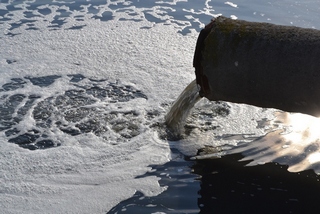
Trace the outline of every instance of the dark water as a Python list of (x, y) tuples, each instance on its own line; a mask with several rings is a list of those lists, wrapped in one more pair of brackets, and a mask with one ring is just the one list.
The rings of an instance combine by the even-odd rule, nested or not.
[(287, 171), (287, 166), (280, 165), (276, 163), (270, 163), (249, 167), (244, 166), (250, 161), (238, 162), (243, 157), (241, 154), (225, 155), (222, 158), (192, 161), (179, 157), (163, 165), (152, 166), (153, 171), (141, 177), (154, 175), (161, 178), (159, 182), (161, 186), (168, 186), (168, 189), (159, 195), (154, 197), (145, 197), (141, 192), (137, 192), (130, 198), (120, 203), (108, 212), (108, 214), (123, 213), (139, 213), (144, 214), (157, 212), (170, 214), (195, 213), (207, 214), (216, 213), (230, 214), (231, 213), (250, 213), (254, 214), (259, 213), (274, 213), (278, 214), (291, 213), (319, 213), (320, 189), (320, 177), (311, 170), (298, 173), (291, 173)]
[(243, 156), (239, 154), (225, 156), (220, 159), (198, 161), (194, 166), (195, 172), (201, 175), (201, 188), (199, 192), (200, 196), (198, 203), (200, 204), (201, 213), (205, 214), (208, 213), (318, 213), (318, 203), (320, 199), (319, 193), (320, 189), (319, 177), (312, 170), (299, 173), (291, 173), (287, 171), (287, 167), (274, 163), (249, 167), (245, 167), (246, 162), (238, 162)]
[(108, 214), (119, 213), (153, 213), (157, 212), (168, 213), (199, 213), (199, 208), (197, 202), (199, 186), (198, 175), (190, 172), (194, 163), (191, 161), (186, 161), (182, 155), (178, 151), (173, 149), (172, 153), (178, 157), (163, 165), (152, 165), (152, 171), (138, 177), (152, 176), (156, 176), (161, 179), (159, 182), (161, 186), (168, 186), (167, 190), (155, 197), (145, 197), (141, 192), (137, 192), (130, 198), (120, 203), (108, 212)]

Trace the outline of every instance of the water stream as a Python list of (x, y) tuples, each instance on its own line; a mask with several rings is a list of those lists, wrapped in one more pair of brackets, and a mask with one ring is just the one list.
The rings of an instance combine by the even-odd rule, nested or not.
[(199, 91), (198, 87), (200, 87), (196, 84), (196, 80), (193, 80), (182, 92), (172, 106), (170, 110), (165, 117), (165, 121), (167, 125), (173, 132), (174, 133), (178, 135), (180, 134), (183, 127), (185, 125), (186, 119), (193, 107), (201, 98), (198, 93)]

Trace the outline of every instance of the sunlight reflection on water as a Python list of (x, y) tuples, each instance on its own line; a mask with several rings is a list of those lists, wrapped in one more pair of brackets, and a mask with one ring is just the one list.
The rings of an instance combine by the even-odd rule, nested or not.
[(269, 121), (271, 127), (270, 132), (248, 144), (241, 144), (237, 147), (231, 150), (232, 153), (242, 152), (246, 157), (242, 159), (243, 161), (248, 160), (253, 160), (247, 165), (249, 166), (266, 163), (271, 161), (286, 165), (289, 165), (288, 171), (297, 172), (313, 168), (317, 174), (320, 172), (320, 153), (319, 149), (320, 145), (320, 134), (318, 130), (320, 125), (320, 118), (298, 113), (276, 112), (275, 117), (272, 121)]

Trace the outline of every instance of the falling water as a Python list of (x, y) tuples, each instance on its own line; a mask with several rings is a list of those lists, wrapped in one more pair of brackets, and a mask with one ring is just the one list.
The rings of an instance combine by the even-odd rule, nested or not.
[(198, 102), (201, 98), (198, 92), (199, 92), (198, 85), (196, 84), (196, 80), (194, 80), (185, 88), (173, 105), (170, 110), (165, 117), (165, 121), (168, 127), (176, 134), (180, 134), (181, 130), (185, 123), (186, 119), (194, 105)]

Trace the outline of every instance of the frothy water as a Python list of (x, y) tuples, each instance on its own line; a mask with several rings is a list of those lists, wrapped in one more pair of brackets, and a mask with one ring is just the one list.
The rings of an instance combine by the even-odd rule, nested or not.
[[(211, 145), (198, 150), (199, 155), (191, 158), (194, 160), (216, 158), (222, 155), (240, 153), (246, 155), (241, 161), (246, 161), (250, 160), (247, 166), (261, 165), (270, 162), (274, 162), (289, 166), (287, 171), (296, 172), (311, 169), (320, 174), (320, 135), (318, 131), (320, 119), (312, 116), (298, 113), (291, 113), (275, 110), (274, 114), (274, 118), (270, 119), (265, 118), (257, 122), (256, 128), (264, 129), (264, 133), (247, 135), (246, 133), (238, 134), (225, 134), (218, 136), (216, 130), (228, 124), (232, 118), (240, 120), (248, 113), (242, 112), (244, 108), (240, 111), (231, 117), (227, 117), (227, 121), (220, 121), (214, 129), (201, 129), (199, 124), (195, 124), (197, 120), (204, 120), (204, 118), (199, 118), (199, 111), (204, 111), (210, 106), (216, 106), (216, 102), (210, 102), (205, 105), (200, 105), (194, 109), (194, 113), (190, 114), (197, 103), (201, 98), (198, 93), (198, 86), (194, 80), (182, 92), (165, 117), (167, 126), (173, 131), (175, 135), (180, 135), (189, 132), (182, 143), (187, 144), (195, 142), (195, 139), (202, 141), (201, 143)], [(192, 127), (200, 131), (192, 133), (193, 129), (186, 131), (189, 125), (187, 121), (188, 116), (194, 125)], [(237, 143), (227, 147), (228, 141), (233, 141)], [(221, 144), (215, 143), (219, 140), (223, 140)], [(206, 115), (213, 115), (213, 111)], [(224, 106), (223, 110), (228, 110)], [(181, 136), (177, 138), (177, 140), (181, 139)], [(218, 115), (222, 116), (221, 111)], [(227, 129), (227, 132), (232, 131)], [(240, 104), (233, 104), (236, 106)], [(239, 133), (241, 129), (238, 129)]]
[[(53, 75), (38, 77), (24, 77), (11, 79), (11, 81), (3, 85), (0, 89), (2, 101), (0, 104), (0, 131), (4, 131), (5, 135), (10, 143), (14, 143), (23, 148), (32, 150), (41, 149), (45, 149), (58, 146), (65, 144), (62, 139), (59, 139), (63, 133), (72, 136), (77, 136), (86, 133), (91, 133), (109, 142), (114, 145), (126, 139), (130, 139), (140, 134), (142, 121), (139, 117), (139, 111), (132, 109), (125, 109), (117, 106), (117, 103), (123, 103), (131, 101), (137, 98), (147, 99), (147, 96), (141, 91), (136, 89), (132, 86), (123, 84), (118, 81), (110, 81), (103, 79), (98, 79), (88, 78), (80, 74), (75, 75), (59, 76)], [(38, 89), (39, 87), (43, 89), (42, 94)], [(60, 85), (56, 91), (56, 85)], [(61, 92), (64, 86), (65, 91)]]
[[(81, 0), (77, 1), (29, 0), (22, 1), (6, 0), (1, 2), (0, 11), (0, 59), (0, 166), (0, 205), (2, 213), (105, 213), (125, 199), (132, 197), (120, 210), (134, 211), (140, 208), (139, 201), (155, 213), (159, 212), (174, 213), (177, 209), (190, 213), (198, 213), (198, 208), (206, 208), (205, 203), (197, 204), (200, 182), (191, 175), (190, 163), (185, 163), (185, 155), (195, 156), (200, 148), (219, 148), (225, 145), (245, 149), (244, 144), (251, 145), (256, 152), (273, 143), (261, 144), (252, 141), (257, 138), (270, 137), (274, 132), (268, 126), (279, 129), (282, 123), (266, 124), (274, 117), (270, 110), (222, 102), (213, 102), (203, 99), (198, 102), (198, 91), (194, 82), (168, 115), (166, 120), (170, 127), (176, 128), (178, 133), (183, 131), (184, 137), (175, 141), (159, 136), (159, 130), (166, 131), (163, 125), (165, 115), (171, 102), (175, 100), (182, 88), (194, 78), (192, 63), (194, 48), (199, 31), (213, 17), (219, 14), (229, 17), (297, 26), (318, 28), (319, 1), (302, 2), (280, 1), (263, 2), (245, 1), (241, 2), (172, 0), (168, 1)], [(300, 160), (308, 160), (302, 158), (304, 151), (309, 151), (311, 163), (317, 161), (317, 143), (300, 145)], [(221, 187), (225, 194), (225, 187), (218, 182), (209, 184), (202, 189)], [(161, 211), (154, 200), (158, 194), (159, 206), (169, 204)], [(290, 151), (294, 144), (283, 144), (283, 149)], [(216, 196), (200, 192), (202, 196), (214, 200)], [(228, 176), (237, 178), (233, 169)], [(172, 148), (180, 156), (175, 160)], [(286, 164), (287, 155), (280, 159)], [(226, 175), (219, 172), (223, 182)], [(261, 165), (259, 172), (266, 169)], [(276, 147), (268, 147), (271, 152)], [(178, 202), (182, 197), (183, 203)], [(273, 153), (275, 157), (280, 153)]]
[(182, 129), (185, 124), (186, 120), (187, 117), (194, 106), (201, 98), (199, 94), (199, 89), (195, 79), (184, 89), (172, 106), (170, 110), (165, 117), (165, 121), (168, 127), (177, 135), (181, 134)]

